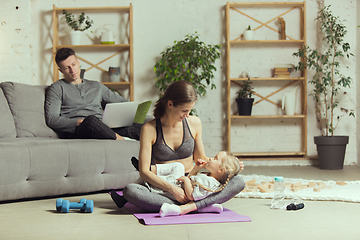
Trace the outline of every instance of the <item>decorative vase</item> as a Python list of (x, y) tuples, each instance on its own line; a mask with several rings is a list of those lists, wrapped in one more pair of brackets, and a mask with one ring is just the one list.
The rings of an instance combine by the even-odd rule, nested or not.
[(254, 36), (254, 31), (252, 30), (245, 30), (243, 36), (245, 41), (246, 40), (253, 40)]
[(254, 98), (236, 98), (236, 99), (238, 110), (239, 115), (244, 116), (251, 116), (252, 106), (253, 106)]
[(81, 41), (82, 33), (81, 31), (73, 31), (70, 33), (70, 37), (71, 45), (81, 45)]
[(282, 100), (282, 109), (285, 110), (286, 115), (295, 115), (296, 98), (296, 94), (298, 87), (296, 87), (290, 92), (284, 94)]
[(318, 157), (319, 161), (320, 169), (332, 170), (336, 170), (343, 169), (344, 160), (346, 148), (349, 138), (348, 136), (317, 136), (313, 138), (317, 147)]
[(110, 82), (120, 82), (120, 67), (109, 67), (109, 74)]

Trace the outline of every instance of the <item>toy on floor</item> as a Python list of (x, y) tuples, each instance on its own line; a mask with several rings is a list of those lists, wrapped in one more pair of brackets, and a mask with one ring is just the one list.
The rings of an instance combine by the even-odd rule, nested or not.
[(285, 208), (288, 210), (296, 210), (303, 209), (305, 207), (304, 203), (302, 203), (296, 204), (292, 203), (290, 204)]
[(68, 213), (69, 211), (69, 209), (80, 209), (81, 213), (82, 212), (92, 213), (94, 208), (94, 204), (93, 200), (81, 199), (80, 202), (69, 202), (69, 200), (64, 200), (59, 198), (59, 199), (56, 200), (56, 210), (59, 212)]

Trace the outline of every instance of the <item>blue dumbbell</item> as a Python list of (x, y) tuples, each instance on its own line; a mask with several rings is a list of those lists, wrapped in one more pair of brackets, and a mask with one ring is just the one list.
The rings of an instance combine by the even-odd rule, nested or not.
[(85, 212), (92, 213), (94, 208), (94, 204), (93, 200), (91, 200), (81, 199), (80, 202), (69, 202), (69, 200), (57, 199), (56, 204), (56, 210), (59, 212), (68, 213), (69, 211), (69, 209), (79, 209), (82, 211), (80, 212)]

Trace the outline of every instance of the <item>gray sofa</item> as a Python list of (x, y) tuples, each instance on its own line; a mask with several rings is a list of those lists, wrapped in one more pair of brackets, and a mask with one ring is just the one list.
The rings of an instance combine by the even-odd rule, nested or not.
[(129, 183), (133, 182), (140, 176), (132, 165), (130, 160), (132, 156), (139, 156), (139, 141), (91, 140), (59, 139), (56, 133), (45, 124), (44, 113), (44, 102), (46, 86), (38, 85), (38, 86), (9, 82), (1, 82), (0, 102), (0, 201), (15, 200), (19, 199), (70, 194), (84, 193), (125, 187)]

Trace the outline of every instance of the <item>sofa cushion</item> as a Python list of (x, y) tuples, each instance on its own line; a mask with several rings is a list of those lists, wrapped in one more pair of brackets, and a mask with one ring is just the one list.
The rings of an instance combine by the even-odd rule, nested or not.
[(9, 105), (12, 114), (14, 119), (17, 137), (57, 137), (57, 134), (50, 128), (45, 123), (44, 111), (45, 89), (48, 87), (44, 85), (32, 85), (10, 82), (4, 82), (0, 84)]
[(3, 91), (0, 90), (0, 113), (1, 111), (0, 118), (0, 138), (14, 138), (16, 137), (16, 133), (14, 121), (13, 117), (9, 108), (8, 103), (4, 95)]
[(138, 141), (125, 140), (121, 141), (89, 139), (84, 140), (74, 139), (62, 139), (35, 137), (28, 138), (16, 138), (0, 139), (0, 201), (49, 196), (56, 196), (64, 194), (86, 193), (111, 189), (115, 189), (124, 188), (126, 185), (135, 181), (139, 178), (139, 173), (133, 166), (130, 160), (132, 156), (138, 157), (140, 145)]

